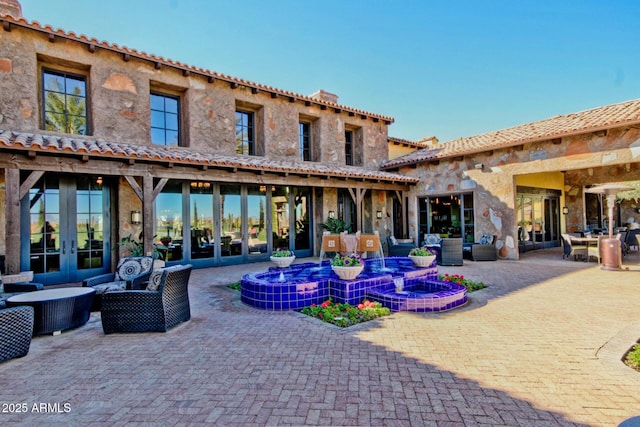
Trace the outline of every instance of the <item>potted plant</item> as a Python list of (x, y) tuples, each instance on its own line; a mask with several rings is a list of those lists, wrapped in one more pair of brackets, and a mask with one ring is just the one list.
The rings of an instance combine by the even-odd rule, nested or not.
[(293, 251), (283, 248), (279, 248), (271, 255), (270, 260), (279, 268), (284, 268), (289, 267), (291, 263), (295, 260), (295, 256)]
[(348, 233), (351, 228), (346, 222), (340, 219), (334, 217), (332, 218), (328, 218), (326, 222), (319, 225), (324, 229), (327, 230), (332, 234), (339, 234), (342, 232)]
[(408, 255), (415, 265), (419, 267), (427, 267), (431, 266), (434, 261), (436, 257), (436, 254), (432, 252), (429, 248), (425, 247), (419, 247), (411, 250)]
[(353, 280), (361, 273), (364, 267), (364, 263), (359, 254), (355, 253), (350, 255), (341, 255), (338, 253), (331, 261), (332, 270), (343, 280)]

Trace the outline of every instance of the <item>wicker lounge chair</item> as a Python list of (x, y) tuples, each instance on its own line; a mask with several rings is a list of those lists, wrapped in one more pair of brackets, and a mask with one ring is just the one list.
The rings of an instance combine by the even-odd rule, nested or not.
[(82, 283), (84, 287), (91, 287), (95, 289), (96, 293), (93, 304), (92, 311), (99, 311), (101, 306), (101, 298), (104, 293), (112, 290), (135, 289), (139, 289), (143, 288), (148, 280), (153, 268), (154, 259), (150, 256), (140, 256), (138, 257), (124, 257), (120, 259), (114, 273), (108, 273), (85, 279)]
[(0, 309), (0, 362), (19, 357), (23, 357), (28, 353), (30, 346), (33, 332), (34, 318), (34, 309), (29, 306), (20, 306), (4, 309)]
[(497, 261), (497, 249), (495, 244), (496, 236), (492, 236), (484, 235), (479, 244), (473, 244), (471, 247), (471, 254), (473, 261)]
[(189, 265), (179, 265), (156, 270), (152, 273), (146, 290), (121, 290), (109, 291), (103, 294), (101, 318), (104, 334), (127, 332), (144, 332), (153, 331), (164, 332), (181, 322), (190, 320), (190, 307), (188, 295), (188, 283), (192, 267), (189, 263)]

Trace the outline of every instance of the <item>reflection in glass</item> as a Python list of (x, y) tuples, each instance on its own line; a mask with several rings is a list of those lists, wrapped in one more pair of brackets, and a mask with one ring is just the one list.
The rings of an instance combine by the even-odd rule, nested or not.
[(244, 233), (248, 238), (248, 246), (249, 254), (258, 254), (267, 252), (267, 239), (266, 218), (267, 186), (250, 185), (248, 188), (247, 205), (248, 217), (247, 228)]
[(279, 248), (289, 249), (289, 187), (283, 186), (274, 186), (272, 189), (272, 197), (271, 201), (272, 205), (273, 249), (275, 250)]
[(242, 251), (242, 222), (241, 199), (240, 185), (221, 185), (220, 190), (220, 204), (221, 230), (219, 230), (221, 238), (221, 256), (241, 255)]
[(183, 228), (182, 211), (182, 186), (180, 182), (170, 180), (156, 199), (156, 214), (155, 233), (161, 244), (167, 247), (166, 253), (164, 259), (167, 261), (174, 261), (183, 259), (183, 237), (182, 232)]
[(100, 178), (85, 176), (78, 178), (77, 182), (76, 203), (76, 232), (77, 252), (77, 265), (78, 269), (99, 268), (103, 266), (104, 231), (103, 216), (103, 192)]
[(36, 273), (42, 273), (60, 271), (60, 195), (59, 182), (57, 178), (50, 178), (46, 180), (42, 179), (29, 190), (30, 210), (30, 269)]
[(190, 182), (190, 206), (191, 256), (192, 259), (211, 258), (215, 256), (215, 249), (213, 231), (213, 187), (210, 182)]
[(310, 249), (310, 226), (309, 222), (310, 214), (310, 197), (311, 199), (310, 188), (299, 187), (295, 189), (295, 208), (294, 212), (295, 218), (295, 249), (297, 250)]

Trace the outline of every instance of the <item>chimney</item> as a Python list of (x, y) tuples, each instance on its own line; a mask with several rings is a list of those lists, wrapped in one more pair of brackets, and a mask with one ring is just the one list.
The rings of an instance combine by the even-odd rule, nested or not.
[(338, 96), (321, 89), (309, 96), (318, 100), (319, 100), (336, 104), (338, 103)]
[(0, 0), (0, 15), (8, 15), (12, 17), (17, 20), (23, 18), (22, 13), (21, 6), (18, 0)]

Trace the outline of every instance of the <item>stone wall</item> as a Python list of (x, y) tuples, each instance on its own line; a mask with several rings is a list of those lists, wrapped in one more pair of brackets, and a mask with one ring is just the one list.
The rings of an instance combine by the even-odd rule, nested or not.
[(528, 144), (469, 155), (454, 160), (446, 159), (437, 163), (424, 163), (415, 169), (407, 167), (401, 169), (401, 173), (419, 177), (422, 181), (411, 190), (410, 205), (410, 232), (412, 237), (418, 237), (417, 198), (455, 193), (473, 192), (475, 215), (475, 242), (484, 234), (494, 234), (498, 236), (499, 254), (501, 258), (518, 259), (517, 230), (515, 208), (516, 187), (514, 181), (514, 176), (547, 172), (565, 171), (565, 188), (563, 192), (570, 210), (568, 231), (578, 228), (583, 216), (582, 190), (585, 185), (616, 181), (640, 179), (640, 128), (617, 128), (612, 130)]

